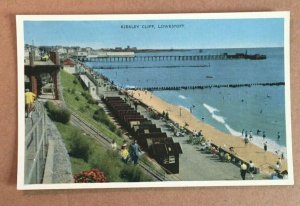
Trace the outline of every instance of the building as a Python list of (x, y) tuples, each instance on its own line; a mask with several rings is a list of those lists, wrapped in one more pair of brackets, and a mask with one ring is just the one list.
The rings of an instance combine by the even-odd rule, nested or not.
[(74, 60), (67, 58), (69, 59), (65, 59), (63, 62), (63, 70), (64, 70), (69, 73), (72, 74), (77, 73), (76, 66), (76, 62), (75, 64)]

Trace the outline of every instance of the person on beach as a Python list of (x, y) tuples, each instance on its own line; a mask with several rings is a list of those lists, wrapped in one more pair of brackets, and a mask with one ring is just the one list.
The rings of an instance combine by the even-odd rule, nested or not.
[(226, 162), (230, 162), (231, 160), (231, 155), (230, 157), (229, 153), (226, 153), (224, 156), (224, 158)]
[(138, 163), (138, 161), (141, 150), (138, 144), (137, 145), (137, 140), (134, 140), (133, 144), (131, 146), (131, 150), (130, 154), (132, 159), (134, 163), (134, 165), (137, 165)]
[(275, 171), (278, 173), (280, 173), (280, 166), (281, 166), (279, 162), (280, 161), (277, 161), (275, 167)]
[(36, 98), (36, 95), (32, 92), (29, 91), (29, 89), (25, 89), (25, 105), (26, 119), (27, 117), (31, 118), (31, 114), (34, 107), (34, 102)]
[(249, 141), (248, 137), (245, 137), (244, 139), (245, 147), (249, 142)]
[(284, 160), (284, 152), (282, 152), (281, 155), (281, 159)]
[(234, 154), (235, 153), (234, 149), (235, 148), (231, 146), (230, 148), (229, 146), (229, 151)]
[(249, 134), (249, 140), (252, 141), (253, 135), (252, 131), (250, 131)]
[(248, 131), (245, 131), (245, 137), (248, 138)]
[(281, 140), (280, 139), (280, 132), (278, 132), (277, 135), (277, 141)]
[(242, 136), (244, 135), (244, 131), (246, 130), (242, 129), (242, 134), (241, 132)]
[(242, 179), (245, 180), (246, 179), (247, 165), (243, 162), (240, 168), (240, 171)]
[(267, 138), (266, 137), (265, 131), (263, 131), (263, 139)]
[(251, 159), (249, 162), (249, 173), (251, 177), (251, 179), (254, 179), (254, 174), (253, 176), (255, 169), (255, 167), (253, 162), (252, 161)]
[(264, 144), (264, 150), (266, 153), (267, 149), (267, 140)]

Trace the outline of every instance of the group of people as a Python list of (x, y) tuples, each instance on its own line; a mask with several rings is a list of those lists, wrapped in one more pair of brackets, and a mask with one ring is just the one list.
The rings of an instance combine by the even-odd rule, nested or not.
[(249, 142), (250, 141), (254, 140), (253, 139), (253, 132), (250, 130), (249, 134), (248, 131), (247, 131), (243, 129), (242, 132), (242, 136), (244, 136), (244, 141), (246, 146)]
[[(136, 140), (135, 139), (128, 149), (127, 144), (125, 140), (124, 141), (122, 145), (120, 151), (121, 159), (126, 165), (130, 159), (133, 161), (134, 165), (137, 165), (138, 163), (139, 157), (141, 153), (141, 149)], [(117, 145), (115, 141), (113, 140), (111, 144), (112, 150), (117, 150)]]
[[(248, 132), (248, 131), (244, 129), (242, 129), (242, 136), (246, 137), (245, 138), (245, 144), (246, 142), (246, 138), (248, 142), (247, 143), (250, 141), (252, 141), (253, 137), (253, 133), (251, 129), (249, 133)], [(259, 130), (261, 129), (257, 129), (256, 134), (258, 136), (262, 135), (263, 139), (264, 141), (266, 137), (266, 132), (264, 131)], [(277, 141), (279, 141), (281, 137), (280, 132), (277, 132)]]
[(241, 164), (240, 169), (241, 176), (244, 181), (246, 178), (246, 173), (249, 172), (251, 179), (254, 179), (255, 167), (254, 162), (253, 164), (252, 160), (249, 161), (249, 166), (246, 166), (248, 165), (244, 162)]

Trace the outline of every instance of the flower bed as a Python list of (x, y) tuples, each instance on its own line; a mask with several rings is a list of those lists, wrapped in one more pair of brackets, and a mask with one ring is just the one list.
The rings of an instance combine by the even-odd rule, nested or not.
[(84, 171), (76, 175), (74, 175), (75, 183), (100, 183), (105, 182), (107, 181), (107, 177), (105, 176), (104, 172), (101, 171), (97, 169), (91, 169), (93, 170)]

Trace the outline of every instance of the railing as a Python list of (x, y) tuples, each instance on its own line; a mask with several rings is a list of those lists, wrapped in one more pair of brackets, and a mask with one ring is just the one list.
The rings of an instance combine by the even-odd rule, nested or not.
[(33, 122), (32, 120), (32, 127), (25, 137), (25, 175), (24, 180), (25, 184), (36, 184), (41, 183), (44, 171), (47, 153), (47, 146), (48, 144), (46, 126), (46, 113), (42, 104), (37, 101), (36, 104), (36, 111), (38, 118)]

